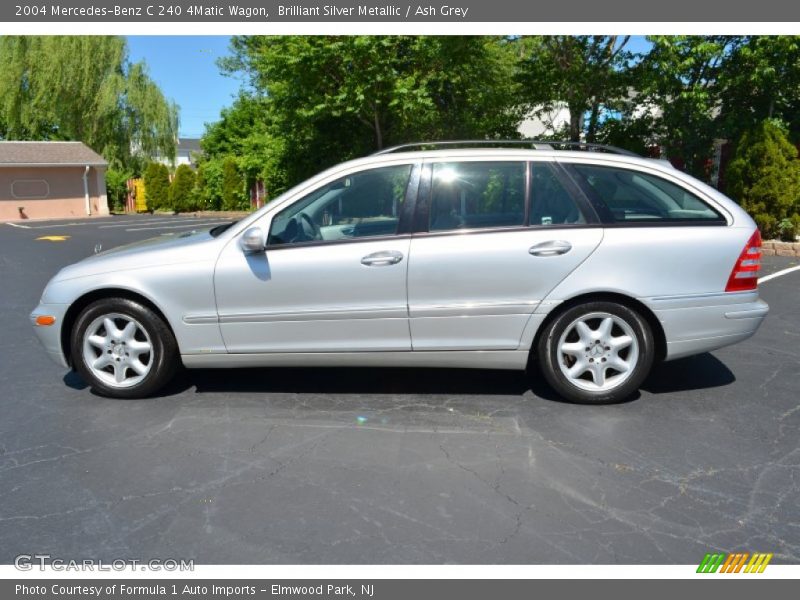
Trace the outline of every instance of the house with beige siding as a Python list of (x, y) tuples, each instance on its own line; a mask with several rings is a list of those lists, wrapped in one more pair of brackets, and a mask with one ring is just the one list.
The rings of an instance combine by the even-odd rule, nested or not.
[(109, 215), (104, 178), (108, 161), (81, 142), (36, 142), (0, 141), (0, 221), (12, 221), (29, 219), (72, 218)]

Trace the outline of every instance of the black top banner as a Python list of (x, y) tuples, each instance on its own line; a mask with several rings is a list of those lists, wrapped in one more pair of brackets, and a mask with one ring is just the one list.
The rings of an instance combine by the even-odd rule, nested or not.
[(39, 1), (35, 0), (13, 0), (0, 6), (0, 18), (4, 22), (34, 23), (39, 22), (289, 22), (616, 22), (800, 22), (800, 3), (783, 0), (700, 2), (693, 0), (673, 0), (669, 3), (637, 0), (572, 0), (565, 2), (512, 0), (455, 0), (414, 3), (404, 2), (335, 0), (319, 1), (297, 0), (230, 0), (224, 1), (202, 0), (122, 0), (116, 1), (82, 0)]

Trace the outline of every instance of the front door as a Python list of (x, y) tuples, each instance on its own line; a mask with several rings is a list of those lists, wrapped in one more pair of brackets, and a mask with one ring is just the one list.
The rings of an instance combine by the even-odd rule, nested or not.
[(284, 208), (270, 219), (267, 249), (264, 253), (244, 254), (235, 239), (221, 253), (215, 272), (215, 287), (221, 331), (228, 351), (232, 353), (398, 351), (411, 350), (406, 297), (406, 281), (410, 240), (408, 235), (398, 235), (411, 165), (405, 164), (371, 169), (348, 175), (320, 187)]

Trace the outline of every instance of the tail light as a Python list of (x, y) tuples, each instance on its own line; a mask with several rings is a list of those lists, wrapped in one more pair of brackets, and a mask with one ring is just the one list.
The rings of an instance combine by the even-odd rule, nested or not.
[(748, 291), (757, 289), (758, 281), (761, 265), (761, 251), (762, 241), (760, 233), (758, 228), (749, 239), (734, 266), (729, 277), (725, 291), (730, 292)]

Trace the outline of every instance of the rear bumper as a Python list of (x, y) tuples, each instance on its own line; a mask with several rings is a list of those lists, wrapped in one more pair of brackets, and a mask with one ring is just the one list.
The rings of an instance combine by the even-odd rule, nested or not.
[[(32, 312), (30, 316), (31, 323), (38, 338), (44, 347), (47, 353), (52, 360), (59, 365), (65, 368), (70, 367), (63, 352), (61, 342), (61, 332), (65, 314), (69, 306), (66, 304), (44, 304), (40, 303)], [(50, 315), (55, 317), (55, 324), (48, 326), (40, 326), (35, 323), (36, 318), (42, 315)]]
[(752, 336), (757, 330), (768, 313), (769, 307), (765, 302), (759, 299), (756, 291), (737, 294), (718, 294), (690, 297), (680, 297), (657, 299), (652, 299), (649, 303), (663, 327), (666, 339), (666, 361), (709, 351), (740, 342)]

